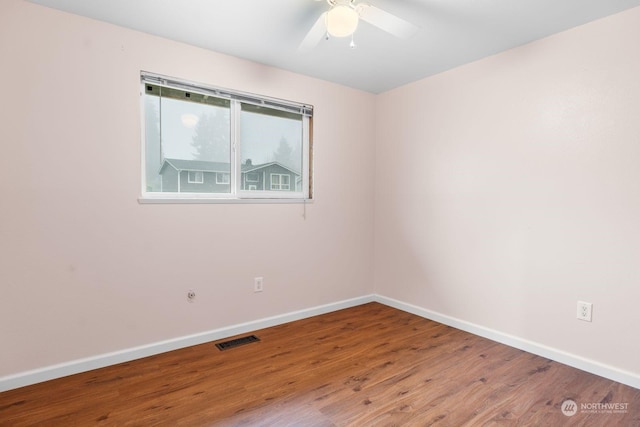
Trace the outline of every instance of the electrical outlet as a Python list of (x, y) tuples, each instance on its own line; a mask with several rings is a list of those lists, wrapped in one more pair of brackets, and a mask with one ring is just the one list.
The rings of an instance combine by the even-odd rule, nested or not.
[(264, 291), (263, 290), (263, 277), (255, 277), (254, 280), (254, 291), (255, 293)]
[(592, 303), (580, 301), (578, 301), (577, 306), (577, 318), (581, 320), (591, 322), (592, 320)]

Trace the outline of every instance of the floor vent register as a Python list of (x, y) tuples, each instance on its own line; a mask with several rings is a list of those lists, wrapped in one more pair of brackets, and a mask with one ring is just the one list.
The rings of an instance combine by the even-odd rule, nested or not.
[(247, 344), (260, 341), (258, 337), (254, 335), (251, 335), (243, 337), (215, 344), (215, 345), (220, 351), (226, 350)]

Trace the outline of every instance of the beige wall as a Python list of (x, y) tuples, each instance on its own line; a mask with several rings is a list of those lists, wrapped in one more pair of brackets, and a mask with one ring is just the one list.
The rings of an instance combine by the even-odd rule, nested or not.
[[(373, 228), (374, 97), (370, 94), (34, 5), (20, 0), (0, 1), (0, 74), (3, 84), (0, 99), (1, 142), (0, 171), (1, 218), (0, 236), (0, 376), (107, 353), (369, 294), (372, 280)], [(304, 220), (302, 204), (220, 205), (142, 205), (138, 203), (141, 174), (139, 76), (141, 70), (315, 105), (315, 201), (307, 206)], [(253, 294), (253, 276), (264, 276), (265, 292)], [(189, 304), (185, 295), (190, 288), (197, 292), (197, 302)]]
[[(640, 68), (640, 8), (634, 9), (385, 93), (377, 98), (377, 127), (375, 227), (375, 292), (447, 316), (640, 375), (638, 362), (640, 311), (636, 309), (640, 296)], [(579, 299), (594, 303), (592, 324), (576, 320), (576, 303)]]
[[(634, 45), (640, 38), (640, 9), (635, 9), (376, 96), (34, 5), (20, 0), (0, 2), (1, 120), (0, 192), (2, 199), (0, 222), (0, 345), (0, 377), (374, 293), (639, 375), (636, 300), (640, 300), (640, 120), (640, 51)], [(315, 105), (315, 199), (304, 221), (302, 205), (142, 205), (137, 202), (140, 185), (140, 118), (138, 78), (141, 70)], [(594, 323), (574, 319), (577, 299), (594, 302)], [(253, 294), (253, 276), (265, 276), (265, 293)], [(197, 303), (185, 301), (189, 288), (197, 291)]]

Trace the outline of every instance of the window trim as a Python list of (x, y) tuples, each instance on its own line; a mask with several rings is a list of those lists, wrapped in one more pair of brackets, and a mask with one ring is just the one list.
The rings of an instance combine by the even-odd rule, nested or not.
[[(142, 71), (140, 75), (140, 103), (142, 124), (141, 189), (140, 203), (283, 203), (309, 202), (313, 200), (313, 141), (312, 136), (313, 106), (304, 104), (201, 84)], [(231, 168), (229, 176), (230, 193), (169, 192), (149, 192), (146, 188), (146, 141), (144, 120), (145, 120), (145, 84), (168, 87), (230, 100), (231, 130)], [(301, 115), (302, 124), (302, 191), (296, 191), (296, 186), (291, 192), (291, 178), (289, 178), (289, 190), (245, 190), (241, 188), (240, 152), (240, 111), (242, 103), (250, 104)]]
[[(215, 172), (216, 176), (216, 184), (218, 184), (225, 185), (230, 184), (230, 173), (226, 172)], [(220, 176), (225, 176), (227, 177), (226, 181), (222, 180), (219, 179)]]
[[(270, 173), (270, 190), (273, 191), (291, 191), (291, 184), (290, 186), (291, 179), (291, 175), (289, 174), (274, 173)], [(277, 180), (279, 181), (278, 186), (280, 188), (274, 188), (273, 178), (276, 176), (280, 179)], [(288, 188), (282, 188), (285, 184), (282, 183), (282, 179), (283, 177), (287, 177), (287, 182), (286, 187)]]
[[(187, 182), (191, 184), (204, 184), (204, 172), (202, 171), (191, 171), (187, 170)], [(193, 181), (191, 178), (191, 173), (195, 174)], [(198, 175), (199, 173), (200, 175), (200, 180), (197, 179)]]

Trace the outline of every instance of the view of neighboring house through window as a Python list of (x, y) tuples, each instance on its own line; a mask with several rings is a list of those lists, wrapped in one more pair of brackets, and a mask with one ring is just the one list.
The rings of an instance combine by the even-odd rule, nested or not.
[(305, 105), (192, 84), (142, 72), (144, 120), (144, 157), (143, 198), (196, 199), (257, 199), (264, 198), (287, 199), (310, 199), (310, 122), (313, 108)]
[(200, 184), (204, 183), (203, 175), (203, 171), (189, 171), (188, 174), (188, 182), (191, 183), (195, 183)]
[(285, 174), (271, 174), (271, 190), (290, 190), (290, 176)]
[(242, 190), (273, 191), (301, 191), (301, 189), (282, 185), (280, 181), (295, 182), (300, 177), (303, 163), (303, 123), (301, 115), (244, 103), (241, 107), (241, 157), (243, 173)]
[(225, 173), (217, 172), (216, 175), (216, 183), (219, 184), (229, 184), (230, 182), (230, 175), (229, 173)]

